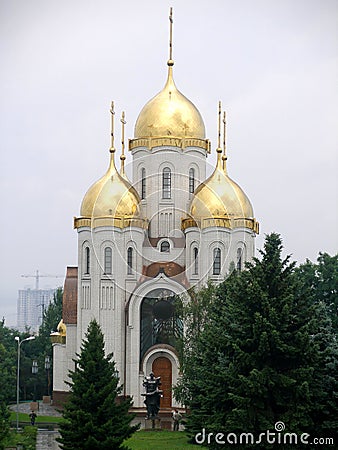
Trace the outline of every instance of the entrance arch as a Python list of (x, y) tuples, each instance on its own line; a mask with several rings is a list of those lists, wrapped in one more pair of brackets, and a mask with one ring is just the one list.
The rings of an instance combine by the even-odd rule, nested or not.
[(151, 346), (162, 344), (169, 345), (175, 348), (177, 344), (183, 336), (183, 323), (182, 319), (177, 311), (177, 307), (181, 304), (180, 298), (170, 289), (157, 288), (150, 291), (144, 296), (141, 304), (140, 319), (140, 362)]
[(171, 361), (167, 358), (162, 356), (157, 358), (153, 362), (152, 367), (152, 371), (156, 377), (161, 377), (161, 383), (162, 383), (160, 387), (163, 391), (163, 398), (161, 398), (161, 408), (172, 408), (172, 365)]

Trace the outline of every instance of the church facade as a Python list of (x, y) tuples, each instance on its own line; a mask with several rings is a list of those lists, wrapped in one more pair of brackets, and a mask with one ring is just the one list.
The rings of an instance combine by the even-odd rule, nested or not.
[[(121, 170), (116, 168), (114, 140), (114, 104), (111, 109), (112, 135), (108, 171), (91, 186), (83, 198), (79, 216), (73, 220), (78, 236), (78, 267), (68, 267), (64, 288), (63, 319), (56, 333), (52, 335), (54, 358), (54, 376), (53, 395), (56, 403), (61, 402), (67, 394), (68, 371), (74, 368), (73, 360), (78, 352), (90, 321), (95, 317), (105, 336), (106, 353), (113, 353), (124, 395), (132, 396), (135, 408), (144, 408), (143, 378), (151, 372), (161, 377), (163, 393), (161, 408), (170, 410), (178, 406), (170, 390), (180, 376), (180, 367), (177, 344), (184, 332), (184, 325), (176, 310), (177, 299), (189, 301), (189, 288), (197, 289), (210, 280), (219, 284), (233, 266), (239, 270), (254, 256), (255, 237), (259, 230), (250, 201), (241, 188), (228, 176), (225, 137), (226, 130), (225, 119), (219, 106), (217, 161), (212, 174), (206, 178), (206, 160), (211, 151), (211, 144), (205, 134), (205, 126), (200, 112), (176, 87), (173, 76), (173, 61), (170, 53), (167, 81), (163, 89), (142, 108), (135, 125), (134, 136), (127, 142), (132, 159), (132, 180), (127, 179), (124, 169), (124, 143), (122, 143)], [(122, 133), (124, 141), (124, 116), (122, 116)], [(221, 149), (221, 132), (224, 144)]]

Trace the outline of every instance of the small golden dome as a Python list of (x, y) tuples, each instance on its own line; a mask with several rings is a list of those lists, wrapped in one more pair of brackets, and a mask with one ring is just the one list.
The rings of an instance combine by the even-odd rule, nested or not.
[(188, 137), (192, 138), (205, 139), (205, 126), (201, 115), (198, 110), (191, 101), (186, 98), (177, 88), (174, 82), (172, 69), (173, 61), (169, 59), (168, 64), (169, 68), (167, 81), (165, 87), (143, 107), (136, 122), (134, 134), (134, 138), (159, 137), (165, 137), (169, 136), (176, 137)]
[(66, 336), (66, 326), (64, 322), (63, 323), (63, 319), (61, 319), (57, 327), (57, 330), (60, 336)]
[(139, 211), (138, 207), (140, 199), (136, 191), (125, 178), (118, 173), (115, 166), (113, 152), (111, 158), (110, 165), (105, 175), (90, 187), (85, 196), (82, 202), (80, 213), (82, 217), (94, 218), (111, 216), (116, 218), (131, 217), (139, 217)]
[(238, 218), (253, 218), (253, 208), (248, 198), (238, 184), (231, 180), (222, 166), (220, 151), (218, 153), (218, 158), (216, 167), (213, 173), (207, 180), (200, 184), (196, 190), (190, 206), (190, 210), (189, 214), (195, 219), (200, 219), (221, 217)]

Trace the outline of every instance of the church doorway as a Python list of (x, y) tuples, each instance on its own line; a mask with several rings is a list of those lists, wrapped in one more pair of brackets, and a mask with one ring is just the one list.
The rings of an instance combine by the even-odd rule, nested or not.
[(168, 358), (164, 357), (157, 357), (153, 362), (152, 367), (152, 371), (156, 377), (161, 377), (161, 381), (162, 385), (160, 387), (163, 391), (163, 398), (161, 398), (161, 408), (171, 408), (172, 404), (172, 363)]

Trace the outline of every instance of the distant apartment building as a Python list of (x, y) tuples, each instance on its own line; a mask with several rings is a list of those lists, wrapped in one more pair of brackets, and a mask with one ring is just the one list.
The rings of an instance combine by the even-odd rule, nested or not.
[(56, 288), (52, 289), (29, 289), (18, 290), (17, 315), (17, 327), (19, 331), (25, 331), (25, 329), (29, 328), (31, 332), (37, 332), (42, 322), (43, 314), (50, 304), (56, 291)]

